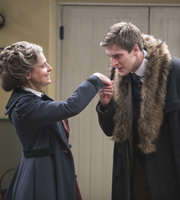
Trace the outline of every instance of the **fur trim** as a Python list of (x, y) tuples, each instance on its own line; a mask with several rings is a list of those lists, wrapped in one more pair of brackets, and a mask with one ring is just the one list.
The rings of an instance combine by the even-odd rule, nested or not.
[[(139, 147), (144, 153), (150, 153), (156, 151), (156, 144), (158, 137), (160, 133), (160, 129), (163, 121), (163, 113), (165, 105), (166, 95), (167, 80), (170, 68), (171, 58), (170, 53), (166, 44), (166, 43), (156, 39), (152, 36), (142, 34), (143, 41), (145, 46), (147, 50), (147, 60), (148, 60), (146, 68), (145, 77), (142, 88), (141, 92), (141, 96), (142, 100), (140, 107), (140, 116), (138, 122), (138, 130), (140, 138), (140, 142)], [(118, 143), (122, 143), (128, 139), (129, 135), (128, 112), (127, 105), (125, 99), (128, 94), (128, 83), (130, 80), (130, 75), (122, 78), (116, 70), (114, 76), (115, 86), (115, 90), (114, 99), (116, 111), (114, 118), (115, 125), (113, 135), (113, 139)], [(112, 72), (110, 75), (112, 76)]]

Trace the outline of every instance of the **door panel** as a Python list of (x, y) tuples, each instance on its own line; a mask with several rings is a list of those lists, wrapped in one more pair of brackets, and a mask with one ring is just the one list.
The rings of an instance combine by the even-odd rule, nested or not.
[(180, 57), (180, 7), (152, 7), (150, 11), (150, 33), (156, 37), (161, 39), (164, 41), (166, 41), (171, 52), (174, 56)]
[[(95, 72), (100, 72), (108, 75), (108, 70), (110, 63), (103, 49), (99, 45), (109, 27), (115, 23), (122, 21), (130, 21), (136, 24), (144, 33), (148, 33), (148, 7), (115, 7), (75, 6), (63, 6), (63, 16), (62, 16), (64, 28), (64, 39), (61, 44), (62, 46), (61, 73), (61, 96), (63, 100), (66, 100), (70, 94), (74, 91), (81, 82)], [(113, 147), (113, 141), (104, 135), (99, 126), (95, 108), (98, 101), (98, 94), (84, 111), (77, 116), (70, 119), (70, 126), (71, 130), (70, 141), (72, 145), (72, 151), (74, 156), (75, 166), (79, 184), (83, 199), (88, 200), (107, 200), (111, 199), (111, 190)]]

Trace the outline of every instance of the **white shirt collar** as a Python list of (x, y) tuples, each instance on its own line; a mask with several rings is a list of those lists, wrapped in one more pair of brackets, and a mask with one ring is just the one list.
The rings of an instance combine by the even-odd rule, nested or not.
[(134, 73), (136, 73), (138, 76), (143, 77), (146, 69), (147, 58), (146, 60), (147, 51), (145, 50), (143, 50), (144, 54), (144, 58), (142, 64), (140, 66)]
[(33, 89), (26, 87), (23, 86), (22, 88), (25, 90), (33, 93), (40, 97), (44, 94), (41, 92), (39, 92)]

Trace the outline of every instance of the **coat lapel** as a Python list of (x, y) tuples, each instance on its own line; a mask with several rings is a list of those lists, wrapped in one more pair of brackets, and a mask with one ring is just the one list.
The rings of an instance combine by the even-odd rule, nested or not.
[[(171, 69), (171, 58), (170, 53), (166, 44), (160, 40), (156, 40), (153, 36), (146, 35), (142, 35), (147, 52), (148, 53), (147, 58), (148, 62), (146, 68), (145, 77), (142, 88), (141, 93), (141, 97), (142, 101), (140, 107), (140, 116), (138, 122), (138, 130), (140, 138), (140, 142), (139, 147), (144, 153), (148, 153), (156, 151), (156, 143), (160, 132), (160, 128), (162, 124), (163, 120), (163, 114), (165, 106), (166, 97), (167, 81), (170, 69)], [(130, 74), (125, 77), (121, 77), (118, 72), (111, 69), (110, 77), (114, 76), (115, 86), (114, 100), (115, 104), (116, 112), (114, 118), (115, 125), (113, 135), (114, 140), (118, 143), (122, 143), (130, 137), (130, 131), (132, 126), (132, 122), (130, 122), (131, 117), (132, 109), (132, 104), (130, 99), (131, 97), (131, 89), (129, 86), (130, 78)]]

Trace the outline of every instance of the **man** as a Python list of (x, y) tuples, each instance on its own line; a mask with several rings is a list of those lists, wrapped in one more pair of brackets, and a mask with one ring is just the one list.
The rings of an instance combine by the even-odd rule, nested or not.
[(104, 87), (99, 93), (100, 99), (96, 109), (98, 113), (99, 123), (102, 129), (107, 136), (111, 136), (114, 140), (113, 172), (112, 189), (112, 200), (180, 200), (180, 87), (180, 59), (171, 56), (166, 43), (149, 35), (142, 34), (136, 26), (130, 23), (122, 22), (113, 25), (108, 31), (100, 45), (105, 48), (106, 53), (109, 57), (112, 66), (110, 72), (110, 76), (114, 81), (114, 93), (112, 87)]

